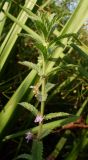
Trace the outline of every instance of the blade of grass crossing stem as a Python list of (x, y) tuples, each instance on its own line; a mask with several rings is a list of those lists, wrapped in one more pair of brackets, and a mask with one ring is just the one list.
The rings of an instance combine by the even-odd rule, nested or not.
[[(62, 119), (51, 122), (44, 124), (43, 125), (43, 130), (44, 132), (48, 130), (52, 130), (51, 131), (56, 128), (59, 127), (60, 127), (69, 123), (72, 122), (76, 121), (76, 120), (80, 118), (77, 116), (73, 116), (71, 117)], [(4, 138), (4, 140), (6, 140), (17, 137), (22, 136), (27, 133), (29, 132), (33, 132), (31, 133), (36, 134), (38, 130), (39, 126), (38, 126), (36, 127), (35, 127), (29, 130), (25, 130), (17, 133), (15, 134), (9, 135)]]
[(6, 105), (5, 106), (3, 110), (1, 111), (0, 116), (0, 134), (1, 134), (6, 125), (9, 121), (12, 115), (15, 110), (17, 105), (20, 101), (26, 92), (33, 81), (35, 77), (36, 73), (34, 70), (30, 72), (32, 73), (28, 75), (17, 90), (14, 94), (10, 99)]
[(45, 47), (46, 45), (46, 43), (42, 37), (41, 37), (35, 32), (31, 29), (25, 25), (21, 24), (23, 23), (18, 20), (13, 16), (9, 13), (7, 12), (5, 12), (5, 15), (10, 18), (10, 19), (16, 23), (21, 27), (23, 28), (21, 29), (24, 29), (30, 36), (31, 37), (37, 41), (38, 43), (42, 43)]
[[(8, 58), (11, 53), (12, 52), (10, 52), (16, 41), (18, 37), (18, 34), (21, 32), (22, 28), (23, 27), (21, 27), (16, 23), (14, 23), (6, 37), (0, 48), (0, 56), (1, 54), (0, 61), (0, 76), (4, 71), (4, 66), (6, 66), (6, 63)], [(24, 23), (26, 22), (28, 18), (27, 13), (22, 10), (21, 10), (17, 18), (17, 20), (21, 22), (22, 24), (26, 24)], [(25, 7), (29, 8), (31, 11), (35, 5), (37, 1), (38, 0), (26, 0), (25, 5)]]
[[(4, 26), (6, 19), (6, 17), (2, 11), (0, 13), (0, 36), (1, 36)], [(11, 4), (10, 2), (5, 2), (4, 7), (3, 5), (3, 9), (6, 11), (9, 11)]]

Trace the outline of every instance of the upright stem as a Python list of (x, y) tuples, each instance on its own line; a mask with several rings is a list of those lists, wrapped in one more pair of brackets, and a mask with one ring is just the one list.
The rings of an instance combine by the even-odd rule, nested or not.
[[(41, 107), (40, 111), (42, 118), (44, 116), (44, 112), (45, 102), (46, 101), (45, 98), (45, 93), (46, 95), (45, 90), (46, 81), (45, 78), (45, 69), (46, 67), (44, 57), (43, 59), (43, 70), (42, 83), (42, 96)], [(37, 137), (38, 137), (38, 140), (41, 134), (42, 130), (43, 120), (39, 125), (39, 129)]]
[(41, 108), (41, 114), (43, 117), (44, 112), (45, 102), (45, 82), (46, 84), (45, 77), (45, 61), (43, 59), (43, 71), (42, 84), (42, 95)]

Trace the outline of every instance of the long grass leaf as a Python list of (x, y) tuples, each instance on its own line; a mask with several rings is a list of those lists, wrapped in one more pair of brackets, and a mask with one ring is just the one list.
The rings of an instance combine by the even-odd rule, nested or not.
[[(0, 37), (1, 35), (6, 21), (6, 17), (2, 11), (0, 13)], [(5, 2), (4, 7), (3, 5), (3, 9), (6, 11), (9, 11), (11, 4), (10, 2)]]
[(14, 94), (10, 99), (2, 111), (1, 110), (0, 117), (0, 134), (1, 134), (6, 125), (9, 121), (9, 117), (10, 119), (15, 110), (17, 105), (20, 101), (24, 95), (27, 91), (28, 89), (35, 77), (36, 73), (35, 71), (31, 71), (31, 74), (28, 75), (17, 90)]
[[(23, 27), (21, 27), (15, 23), (14, 23), (6, 37), (0, 48), (0, 56), (1, 54), (0, 61), (0, 76), (2, 72), (3, 72), (5, 64), (6, 64), (8, 58), (11, 53), (10, 50), (11, 52), (12, 48), (14, 45), (18, 37), (18, 34), (21, 32), (22, 28)], [(21, 22), (23, 24), (25, 24), (26, 20), (27, 22), (28, 17), (26, 13), (22, 10), (21, 10), (17, 18), (17, 20)], [(29, 8), (31, 11), (35, 5), (37, 1), (38, 0), (26, 0), (25, 7)]]
[[(69, 20), (68, 20), (66, 24), (63, 28), (60, 34), (60, 35), (64, 35), (70, 33), (77, 33), (80, 28), (85, 20), (88, 16), (88, 1), (84, 0), (80, 0), (78, 5), (76, 9)], [(64, 56), (65, 55), (61, 53), (63, 53), (63, 48), (59, 47), (59, 49), (58, 47), (54, 53), (53, 53), (52, 57), (55, 58), (59, 58), (57, 57), (63, 58)], [(49, 63), (47, 70), (49, 72), (54, 64), (56, 63), (54, 62), (50, 62), (52, 63)], [(63, 40), (63, 44), (67, 44), (67, 38)]]
[(5, 15), (10, 18), (10, 19), (16, 23), (30, 35), (30, 37), (31, 37), (39, 43), (45, 44), (43, 45), (46, 46), (46, 43), (42, 37), (41, 37), (34, 31), (28, 27), (26, 25), (22, 24), (23, 23), (18, 20), (16, 19), (18, 18), (16, 18), (9, 13), (4, 11)]

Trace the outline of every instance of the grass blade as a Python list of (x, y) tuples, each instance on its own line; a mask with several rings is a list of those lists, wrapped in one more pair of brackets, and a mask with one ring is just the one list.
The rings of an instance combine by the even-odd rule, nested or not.
[[(1, 54), (0, 61), (0, 76), (4, 71), (4, 67), (6, 67), (6, 65), (5, 65), (9, 56), (10, 56), (12, 48), (14, 45), (18, 37), (18, 34), (21, 32), (22, 28), (23, 27), (21, 27), (15, 23), (14, 23), (6, 37), (0, 48), (0, 56)], [(18, 21), (22, 22), (23, 25), (26, 21), (27, 21), (28, 17), (26, 13), (22, 10), (21, 10), (17, 18)], [(31, 11), (32, 9), (35, 5), (37, 0), (26, 0), (25, 7), (29, 8)]]

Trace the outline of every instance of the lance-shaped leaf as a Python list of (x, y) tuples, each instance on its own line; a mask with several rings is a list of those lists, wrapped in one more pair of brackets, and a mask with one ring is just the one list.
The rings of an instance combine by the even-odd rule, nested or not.
[(32, 112), (32, 114), (36, 116), (38, 114), (38, 110), (32, 105), (30, 103), (24, 102), (20, 102), (22, 103), (18, 103), (22, 106), (23, 106), (23, 107), (31, 112)]
[(50, 113), (44, 116), (44, 119), (47, 120), (54, 118), (61, 117), (65, 117), (71, 115), (69, 113), (61, 112), (56, 112), (54, 113)]
[(46, 129), (42, 131), (40, 137), (38, 138), (42, 139), (48, 135), (52, 132), (52, 129), (47, 129), (46, 131)]
[(38, 65), (34, 63), (26, 61), (22, 61), (24, 62), (18, 62), (18, 63), (28, 67), (29, 69), (33, 69), (37, 71), (36, 72), (40, 75), (41, 75), (41, 73), (40, 69)]

